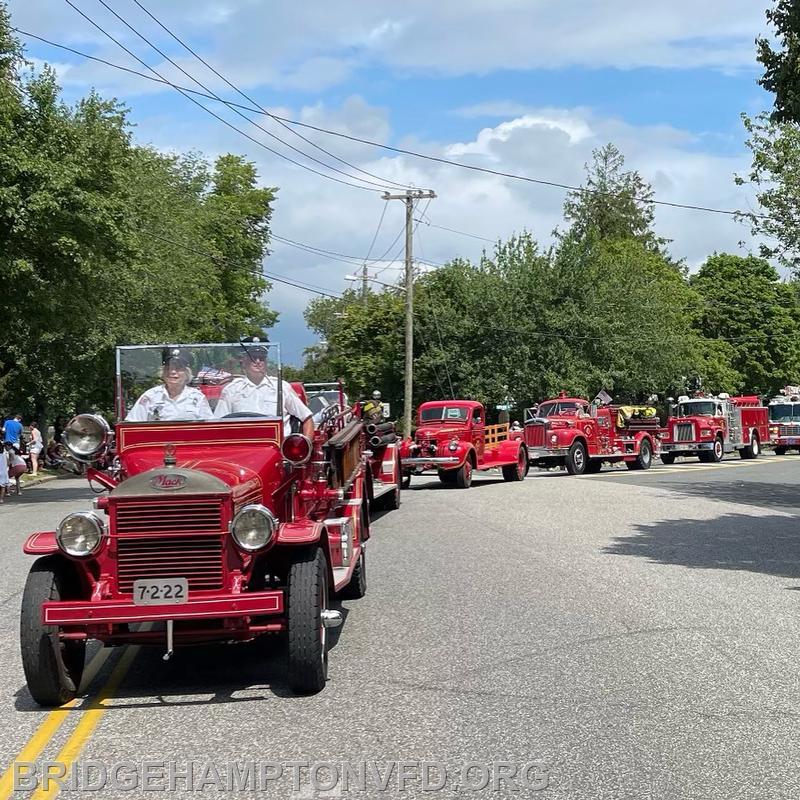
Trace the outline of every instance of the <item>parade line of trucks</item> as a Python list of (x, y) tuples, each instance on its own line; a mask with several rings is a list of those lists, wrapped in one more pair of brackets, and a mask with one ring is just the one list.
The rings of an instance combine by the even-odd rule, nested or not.
[[(78, 695), (89, 641), (108, 646), (135, 643), (163, 648), (165, 661), (180, 647), (216, 642), (242, 642), (281, 635), (285, 642), (288, 685), (297, 693), (318, 693), (326, 684), (332, 632), (345, 618), (338, 601), (360, 599), (367, 591), (367, 551), (372, 511), (398, 509), (402, 489), (416, 475), (434, 472), (446, 488), (469, 489), (475, 470), (498, 470), (505, 482), (522, 482), (531, 467), (564, 467), (572, 475), (598, 472), (604, 464), (624, 463), (629, 470), (648, 470), (656, 457), (669, 465), (680, 455), (715, 463), (736, 450), (743, 459), (756, 459), (766, 446), (781, 454), (800, 447), (800, 387), (788, 387), (765, 406), (756, 396), (685, 396), (671, 402), (664, 427), (652, 406), (617, 404), (602, 390), (592, 401), (563, 393), (526, 411), (524, 427), (487, 423), (485, 406), (473, 400), (434, 400), (418, 408), (414, 437), (399, 438), (393, 423), (348, 400), (341, 384), (283, 384), (277, 344), (233, 342), (160, 347), (152, 345), (119, 347), (116, 354), (115, 427), (96, 414), (79, 414), (68, 423), (62, 440), (73, 458), (86, 465), (86, 475), (98, 494), (92, 508), (67, 514), (56, 529), (32, 533), (24, 544), (25, 552), (36, 557), (23, 592), (20, 631), (21, 655), (28, 688), (35, 701), (44, 706), (65, 704)], [(132, 403), (152, 386), (155, 375), (177, 376), (182, 364), (188, 384), (187, 405), (204, 405), (216, 415), (131, 418)], [(228, 389), (242, 386), (257, 368), (274, 377), (274, 414), (218, 405)], [(285, 410), (311, 407), (313, 425), (295, 431)]]

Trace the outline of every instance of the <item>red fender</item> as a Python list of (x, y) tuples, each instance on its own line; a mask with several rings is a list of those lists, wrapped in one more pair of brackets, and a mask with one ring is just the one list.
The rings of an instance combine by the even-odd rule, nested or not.
[(508, 440), (498, 443), (497, 452), (498, 459), (507, 461), (516, 462), (520, 450), (523, 444), (520, 440), (515, 439), (511, 440)]
[(119, 482), (105, 471), (98, 470), (92, 467), (88, 467), (86, 477), (91, 482), (93, 481), (103, 486), (105, 489), (112, 490), (118, 486)]
[(37, 532), (30, 535), (23, 546), (24, 553), (32, 555), (45, 555), (60, 552), (56, 540), (56, 534), (53, 530), (52, 531)]
[(323, 523), (307, 520), (298, 522), (284, 523), (279, 526), (276, 544), (293, 545), (313, 544), (320, 541), (323, 530)]

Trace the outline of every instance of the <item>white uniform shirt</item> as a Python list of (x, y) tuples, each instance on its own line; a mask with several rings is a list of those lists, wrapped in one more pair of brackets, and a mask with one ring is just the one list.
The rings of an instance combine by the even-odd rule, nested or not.
[[(255, 384), (245, 377), (233, 379), (222, 391), (214, 412), (215, 417), (219, 418), (231, 413), (249, 412), (273, 417), (277, 416), (277, 380), (265, 376), (259, 384)], [(284, 436), (291, 434), (290, 417), (295, 417), (302, 422), (312, 416), (312, 412), (300, 399), (289, 383), (283, 380), (283, 402)]]
[(165, 386), (159, 385), (148, 390), (141, 395), (126, 417), (126, 421), (140, 422), (151, 421), (186, 421), (205, 420), (213, 418), (213, 413), (206, 397), (201, 391), (195, 388), (186, 386), (176, 398), (171, 399)]

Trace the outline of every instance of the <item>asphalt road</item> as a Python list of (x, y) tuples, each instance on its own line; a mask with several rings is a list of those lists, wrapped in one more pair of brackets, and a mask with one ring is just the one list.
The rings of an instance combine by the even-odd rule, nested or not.
[[(62, 480), (37, 487), (0, 507), (0, 539), (7, 549), (0, 577), (0, 624), (5, 645), (0, 654), (0, 767), (13, 761), (75, 758), (82, 765), (152, 761), (215, 765), (221, 782), (228, 762), (283, 762), (306, 761), (318, 766), (317, 785), (325, 784), (324, 762), (366, 764), (369, 790), (342, 796), (390, 797), (704, 798), (795, 798), (800, 790), (800, 680), (800, 529), (800, 457), (791, 455), (709, 465), (686, 462), (641, 473), (617, 470), (576, 478), (557, 472), (533, 472), (523, 484), (505, 484), (495, 475), (477, 476), (471, 490), (443, 489), (434, 478), (416, 477), (399, 510), (377, 519), (369, 549), (369, 590), (365, 599), (345, 603), (347, 617), (332, 653), (329, 684), (319, 696), (295, 698), (285, 688), (281, 643), (185, 649), (165, 664), (159, 650), (114, 649), (78, 705), (54, 715), (34, 706), (25, 688), (16, 644), (20, 596), (30, 559), (20, 552), (27, 533), (52, 527), (69, 510), (87, 507), (92, 496), (78, 479)], [(311, 793), (309, 771), (300, 768), (300, 793), (284, 782), (267, 783), (261, 797), (341, 796), (337, 791)], [(421, 761), (446, 765), (448, 782), (440, 791), (422, 791)], [(105, 790), (102, 797), (153, 797), (151, 792)], [(409, 779), (401, 792), (397, 762), (404, 761)], [(198, 797), (177, 778), (177, 795)], [(206, 772), (208, 794), (216, 794), (214, 773)], [(391, 769), (385, 794), (375, 785)], [(112, 676), (119, 685), (97, 698)], [(535, 791), (544, 769), (549, 787)], [(64, 788), (60, 797), (87, 796)], [(8, 785), (0, 781), (0, 800), (8, 795)], [(438, 766), (428, 775), (437, 785)], [(486, 789), (470, 791), (488, 778)]]

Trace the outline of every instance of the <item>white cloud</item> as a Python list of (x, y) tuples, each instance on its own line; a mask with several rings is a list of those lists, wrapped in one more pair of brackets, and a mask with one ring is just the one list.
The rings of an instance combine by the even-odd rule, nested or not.
[[(628, 69), (645, 66), (669, 68), (710, 67), (727, 71), (753, 68), (755, 35), (766, 30), (762, 5), (748, 0), (674, 0), (670, 3), (645, 3), (628, 0), (456, 0), (409, 0), (400, 6), (385, 0), (367, 3), (345, 0), (334, 3), (319, 0), (290, 4), (247, 2), (221, 4), (216, 0), (175, 0), (168, 4), (150, 4), (164, 23), (186, 39), (202, 38), (201, 53), (244, 87), (264, 86), (320, 90), (346, 80), (354, 69), (384, 66), (396, 72), (454, 76), (484, 74), (501, 69), (556, 69), (573, 66)], [(58, 40), (110, 48), (102, 35), (65, 5), (44, 0), (11, 0), (9, 7), (16, 25)], [(179, 47), (138, 9), (130, 7), (123, 16), (153, 40), (175, 53)], [(102, 8), (86, 9), (93, 18), (142, 54), (148, 49)]]

